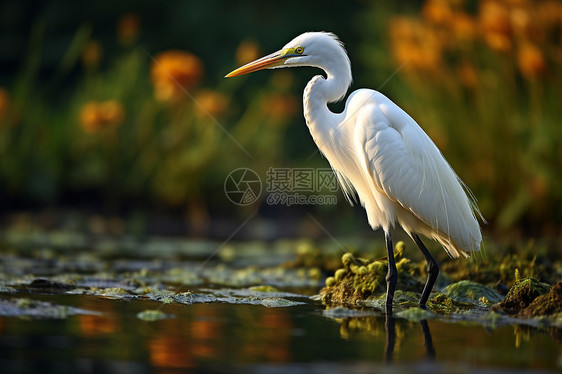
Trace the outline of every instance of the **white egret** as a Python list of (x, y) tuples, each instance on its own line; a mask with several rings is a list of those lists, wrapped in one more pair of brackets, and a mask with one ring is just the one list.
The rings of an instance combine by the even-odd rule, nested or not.
[(316, 67), (323, 70), (327, 76), (318, 75), (312, 78), (304, 90), (304, 116), (311, 134), (320, 151), (328, 160), (338, 179), (346, 198), (352, 203), (358, 198), (366, 210), (369, 224), (374, 230), (382, 227), (385, 234), (388, 262), (386, 305), (388, 314), (392, 313), (392, 303), (398, 277), (394, 257), (390, 229), (398, 223), (419, 247), (428, 264), (428, 277), (419, 304), (424, 308), (439, 272), (438, 265), (417, 234), (421, 234), (439, 242), (451, 258), (468, 257), (470, 252), (479, 250), (482, 238), (480, 227), (476, 215), (482, 218), (473, 197), (430, 138), (408, 114), (380, 92), (369, 89), (358, 89), (349, 96), (343, 113), (333, 113), (326, 104), (341, 100), (345, 95), (352, 81), (351, 64), (343, 45), (334, 34), (323, 32), (307, 32), (295, 38), (278, 51), (241, 67), (225, 76), (232, 77), (264, 69), (306, 66)]

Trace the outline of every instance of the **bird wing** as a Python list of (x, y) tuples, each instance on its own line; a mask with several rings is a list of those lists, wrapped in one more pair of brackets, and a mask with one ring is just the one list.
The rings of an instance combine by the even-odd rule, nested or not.
[(460, 251), (479, 250), (481, 238), (479, 225), (475, 217), (474, 206), (465, 192), (461, 181), (432, 141), (410, 116), (382, 94), (377, 93), (373, 105), (368, 105), (358, 116), (355, 134), (357, 145), (362, 148), (369, 173), (377, 189), (407, 209), (435, 232), (434, 238), (440, 241), (451, 256), (458, 257)]

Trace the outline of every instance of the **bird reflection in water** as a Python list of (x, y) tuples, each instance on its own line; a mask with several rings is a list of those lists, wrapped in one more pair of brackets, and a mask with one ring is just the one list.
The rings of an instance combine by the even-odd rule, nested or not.
[[(344, 318), (341, 322), (340, 333), (343, 338), (347, 338), (355, 334), (368, 334), (380, 338), (385, 337), (384, 361), (387, 363), (392, 363), (394, 359), (395, 346), (397, 351), (401, 345), (403, 337), (412, 335), (403, 333), (405, 330), (409, 330), (413, 328), (413, 323), (402, 319), (396, 319), (387, 313), (384, 320), (380, 317), (376, 316), (358, 317)], [(419, 320), (424, 341), (425, 353), (425, 357), (430, 360), (434, 359), (436, 355), (432, 340), (432, 338), (427, 320)]]
[[(395, 341), (396, 339), (395, 318), (388, 314), (386, 315), (385, 324), (386, 339), (385, 350), (385, 362), (390, 363), (393, 361), (393, 357)], [(424, 345), (426, 353), (426, 357), (432, 361), (435, 357), (435, 350), (433, 344), (431, 335), (427, 320), (419, 320), (424, 338)]]

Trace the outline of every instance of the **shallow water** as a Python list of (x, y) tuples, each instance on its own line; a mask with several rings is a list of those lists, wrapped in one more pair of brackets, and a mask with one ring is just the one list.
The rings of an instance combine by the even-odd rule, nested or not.
[[(189, 305), (173, 304), (166, 305), (146, 300), (116, 300), (93, 296), (71, 295), (41, 295), (38, 299), (100, 313), (78, 315), (59, 320), (46, 319), (0, 318), (0, 363), (5, 373), (134, 372), (165, 371), (169, 369), (195, 369), (220, 372), (275, 372), (292, 371), (333, 373), (341, 371), (363, 373), (375, 370), (407, 372), (466, 372), (476, 369), (492, 372), (532, 372), (561, 370), (562, 351), (546, 330), (510, 325), (491, 329), (472, 323), (455, 323), (433, 320), (427, 322), (428, 334), (424, 335), (421, 323), (395, 319), (395, 343), (391, 350), (384, 315), (338, 320), (323, 316), (324, 307), (312, 300), (298, 306), (273, 308), (259, 305), (244, 305), (224, 303), (206, 303)], [(139, 311), (157, 308), (175, 317), (153, 322), (142, 321), (135, 316)]]
[[(433, 320), (388, 319), (384, 314), (370, 307), (357, 312), (346, 309), (330, 309), (310, 297), (318, 292), (330, 271), (296, 261), (297, 254), (302, 255), (303, 242), (282, 241), (270, 244), (260, 242), (220, 245), (204, 241), (153, 239), (146, 242), (98, 240), (90, 246), (85, 238), (74, 235), (75, 244), (42, 234), (4, 236), (0, 248), (0, 373), (167, 373), (180, 371), (230, 373), (365, 373), (370, 372), (419, 373), (521, 373), (560, 372), (562, 368), (562, 328), (503, 317), (481, 319), (477, 313), (449, 317), (437, 314)], [(320, 262), (340, 261), (341, 249), (320, 245), (323, 254)], [(139, 317), (139, 312), (159, 310), (163, 319), (148, 321)], [(257, 285), (274, 285), (278, 290), (252, 287)], [(304, 258), (311, 258), (315, 252), (305, 251)]]

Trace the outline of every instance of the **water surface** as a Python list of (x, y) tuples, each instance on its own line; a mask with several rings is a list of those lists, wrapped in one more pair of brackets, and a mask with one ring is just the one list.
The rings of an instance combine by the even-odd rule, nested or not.
[[(437, 320), (427, 321), (429, 335), (424, 335), (421, 323), (396, 319), (394, 348), (389, 351), (389, 338), (384, 316), (335, 319), (323, 316), (323, 306), (313, 301), (292, 307), (273, 308), (264, 306), (217, 303), (185, 305), (175, 304), (166, 305), (146, 300), (115, 300), (92, 296), (72, 295), (44, 295), (37, 298), (100, 313), (77, 315), (58, 320), (48, 319), (0, 318), (0, 360), (4, 373), (133, 372), (165, 371), (169, 369), (195, 369), (219, 372), (281, 372), (285, 370), (308, 372), (371, 372), (375, 370), (389, 370), (409, 372), (449, 372), (453, 367), (457, 373), (477, 369), (492, 372), (531, 372), (560, 370), (561, 350), (547, 330), (511, 325), (495, 328), (488, 328), (472, 323), (453, 323)], [(158, 308), (175, 317), (147, 323), (135, 317), (139, 311)]]
[[(369, 307), (360, 311), (338, 310), (326, 312), (326, 307), (310, 297), (320, 290), (331, 266), (340, 266), (341, 248), (322, 244), (314, 251), (308, 241), (281, 241), (271, 244), (261, 242), (218, 244), (214, 242), (153, 238), (146, 241), (103, 239), (92, 242), (79, 234), (13, 234), (2, 237), (0, 275), (0, 368), (2, 373), (171, 373), (180, 371), (230, 373), (368, 373), (374, 372), (469, 373), (526, 373), (559, 372), (562, 368), (562, 332), (560, 328), (510, 319), (450, 318), (442, 315), (430, 320), (389, 319), (382, 313)], [(146, 310), (160, 310), (164, 319), (146, 321), (137, 316)], [(257, 286), (276, 286), (276, 290), (251, 288)], [(377, 254), (365, 255), (375, 259)]]

